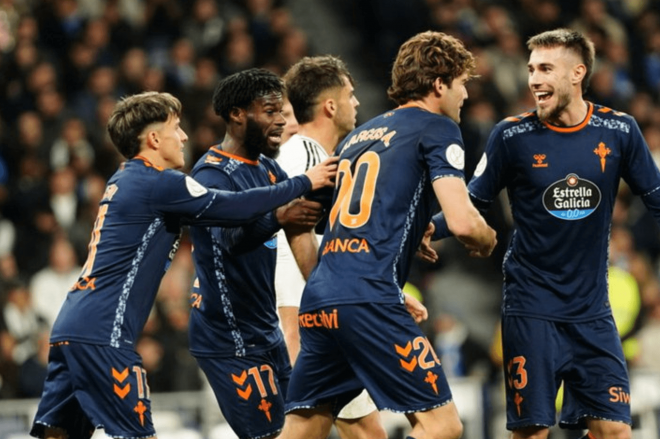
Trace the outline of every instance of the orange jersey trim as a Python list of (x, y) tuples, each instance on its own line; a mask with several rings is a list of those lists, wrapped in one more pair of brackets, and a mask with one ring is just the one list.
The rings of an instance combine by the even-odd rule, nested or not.
[(594, 108), (593, 104), (587, 101), (588, 107), (588, 111), (586, 116), (583, 121), (579, 124), (575, 126), (569, 127), (560, 127), (552, 125), (546, 122), (542, 122), (547, 128), (553, 131), (561, 133), (569, 133), (578, 131), (585, 127), (588, 123), (593, 114)]
[(136, 156), (135, 155), (134, 159), (143, 161), (143, 162), (146, 167), (150, 167), (155, 169), (159, 171), (163, 171), (165, 169), (161, 167), (153, 164), (146, 158), (140, 155)]
[(250, 165), (256, 166), (260, 165), (258, 160), (250, 160), (243, 157), (229, 153), (226, 152), (214, 146), (213, 145), (210, 149), (216, 153), (223, 156), (243, 162)]

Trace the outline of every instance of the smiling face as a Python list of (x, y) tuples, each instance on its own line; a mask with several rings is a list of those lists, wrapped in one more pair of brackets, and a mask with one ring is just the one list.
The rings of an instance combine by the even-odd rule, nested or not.
[(542, 47), (534, 49), (531, 53), (528, 65), (529, 76), (528, 84), (536, 103), (538, 117), (542, 121), (549, 122), (558, 121), (562, 115), (573, 101), (575, 95), (579, 96), (581, 92), (576, 85), (580, 83), (576, 78), (576, 68), (581, 64), (577, 55), (561, 46), (556, 47)]
[(468, 97), (467, 89), (465, 85), (469, 79), (469, 73), (466, 72), (461, 75), (453, 79), (451, 87), (442, 84), (442, 97), (440, 103), (440, 113), (452, 119), (457, 123), (460, 123), (460, 113), (463, 103)]
[(282, 93), (270, 93), (254, 100), (247, 111), (247, 120), (245, 136), (245, 148), (250, 159), (254, 160), (258, 159), (260, 153), (268, 157), (274, 158), (278, 154), (286, 121), (281, 112), (283, 103)]

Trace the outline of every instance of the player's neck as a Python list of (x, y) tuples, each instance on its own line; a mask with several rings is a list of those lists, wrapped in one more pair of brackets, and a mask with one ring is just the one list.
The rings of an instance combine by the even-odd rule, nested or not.
[(299, 129), (298, 134), (312, 139), (322, 146), (328, 155), (332, 155), (340, 139), (338, 134), (334, 126), (327, 123), (320, 123), (313, 121), (309, 123), (301, 125)]
[(396, 108), (417, 108), (433, 113), (440, 114), (440, 112), (437, 105), (435, 105), (427, 99), (422, 99), (418, 100), (412, 100)]
[(222, 150), (228, 154), (234, 155), (242, 158), (251, 159), (247, 154), (247, 150), (244, 145), (244, 142), (237, 139), (232, 135), (228, 131), (220, 145)]
[(585, 100), (580, 96), (579, 98), (575, 98), (556, 118), (552, 118), (547, 121), (550, 125), (569, 127), (577, 126), (583, 122), (587, 116), (589, 110), (589, 106)]
[(158, 151), (150, 149), (142, 149), (138, 155), (133, 158), (143, 160), (152, 166), (156, 168), (160, 168), (164, 169), (171, 168), (173, 167), (167, 161), (163, 160)]

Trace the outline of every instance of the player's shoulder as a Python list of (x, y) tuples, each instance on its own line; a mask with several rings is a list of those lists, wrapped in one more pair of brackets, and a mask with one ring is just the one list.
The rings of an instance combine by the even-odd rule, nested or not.
[(193, 167), (191, 172), (193, 176), (203, 170), (217, 170), (222, 172), (226, 166), (230, 163), (230, 158), (222, 150), (219, 145), (214, 145), (207, 150), (198, 160)]
[(491, 136), (501, 136), (505, 138), (513, 137), (519, 135), (523, 135), (544, 128), (543, 124), (539, 119), (535, 110), (533, 111), (528, 111), (506, 117), (497, 123), (492, 130)]
[(613, 121), (619, 121), (623, 123), (631, 123), (635, 120), (630, 114), (620, 111), (611, 108), (603, 105), (593, 104), (593, 114), (592, 119), (597, 120), (599, 119)]

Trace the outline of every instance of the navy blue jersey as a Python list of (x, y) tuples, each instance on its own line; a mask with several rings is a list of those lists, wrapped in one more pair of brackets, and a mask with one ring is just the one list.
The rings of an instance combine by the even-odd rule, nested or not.
[(237, 194), (209, 190), (179, 171), (158, 169), (139, 157), (125, 163), (109, 180), (99, 210), (89, 247), (89, 255), (80, 277), (68, 295), (52, 329), (51, 342), (73, 341), (121, 347), (134, 347), (135, 340), (141, 331), (152, 307), (160, 282), (177, 248), (181, 221), (213, 221), (220, 224), (234, 225), (248, 219), (253, 219), (302, 194), (311, 187), (308, 179), (299, 180), (291, 179), (289, 184)]
[(446, 177), (463, 178), (464, 155), (462, 138), (457, 124), (447, 117), (431, 113), (416, 107), (407, 107), (388, 112), (373, 119), (351, 132), (337, 148), (340, 159), (332, 207), (319, 251), (320, 260), (308, 281), (301, 303), (301, 313), (329, 305), (359, 303), (403, 303), (401, 289), (409, 273), (410, 262), (420, 242), (429, 220), (439, 206), (431, 183), (436, 179)]
[(660, 176), (637, 124), (631, 116), (589, 103), (587, 118), (578, 126), (567, 128), (556, 127), (540, 122), (535, 112), (505, 119), (496, 126), (490, 136), (486, 151), (468, 187), (471, 196), (480, 209), (486, 208), (503, 188), (507, 188), (515, 226), (515, 230), (503, 265), (504, 277), (503, 313), (510, 315), (524, 315), (560, 321), (586, 321), (610, 314), (607, 280), (609, 230), (617, 191), (622, 177), (635, 195), (640, 195), (656, 218), (660, 218), (660, 207), (657, 202)]
[[(267, 351), (283, 341), (276, 311), (274, 281), (277, 245), (276, 231), (281, 227), (271, 213), (271, 227), (266, 227), (266, 234), (259, 237), (254, 233), (246, 232), (246, 227), (191, 227), (191, 236), (194, 246), (193, 257), (197, 274), (192, 296), (189, 337), (190, 350), (196, 356), (243, 356)], [(267, 186), (287, 179), (287, 175), (274, 160), (262, 155), (258, 161), (252, 161), (226, 153), (217, 147), (212, 147), (198, 162), (191, 173), (199, 182), (210, 187), (231, 191)]]

